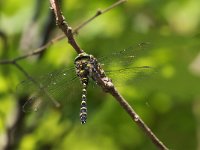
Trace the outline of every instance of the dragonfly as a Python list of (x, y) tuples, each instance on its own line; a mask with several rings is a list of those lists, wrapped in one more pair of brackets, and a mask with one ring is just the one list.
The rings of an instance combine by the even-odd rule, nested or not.
[[(20, 90), (25, 92), (31, 93), (30, 96), (23, 106), (23, 111), (27, 112), (30, 111), (37, 111), (40, 107), (45, 106), (50, 101), (57, 107), (64, 105), (64, 107), (69, 104), (65, 104), (69, 99), (73, 99), (73, 93), (82, 93), (81, 95), (80, 118), (81, 124), (85, 124), (87, 119), (87, 89), (89, 82), (93, 81), (94, 85), (96, 82), (96, 76), (101, 77), (107, 77), (111, 78), (111, 80), (122, 77), (124, 79), (137, 79), (152, 73), (153, 68), (149, 66), (145, 65), (138, 67), (134, 66), (134, 61), (140, 58), (140, 54), (145, 53), (146, 51), (144, 44), (138, 44), (137, 46), (128, 48), (97, 59), (92, 55), (86, 53), (82, 53), (77, 56), (74, 61), (75, 67), (67, 67), (57, 71), (42, 76), (38, 78), (32, 78), (28, 80), (24, 81), (20, 84)], [(107, 67), (107, 70), (102, 69)], [(82, 92), (79, 90), (82, 89)]]

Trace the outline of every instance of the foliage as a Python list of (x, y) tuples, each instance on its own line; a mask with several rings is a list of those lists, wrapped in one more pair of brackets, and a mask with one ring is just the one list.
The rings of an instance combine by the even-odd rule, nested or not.
[[(137, 77), (138, 80), (127, 78), (122, 75), (114, 75), (113, 81), (117, 84), (121, 93), (130, 103), (158, 137), (171, 149), (179, 149), (184, 150), (200, 148), (200, 141), (199, 137), (200, 127), (200, 107), (199, 98), (200, 88), (199, 81), (200, 71), (199, 67), (200, 59), (199, 57), (200, 41), (200, 18), (199, 1), (195, 0), (175, 1), (152, 1), (138, 0), (136, 1), (129, 1), (98, 17), (80, 31), (76, 37), (77, 41), (85, 51), (92, 54), (98, 58), (106, 56), (129, 47), (135, 47), (137, 44), (145, 42), (149, 43), (144, 49), (142, 53), (136, 54), (136, 60), (132, 65), (147, 65), (155, 68), (152, 74), (146, 77)], [(90, 149), (94, 150), (103, 149), (115, 150), (119, 149), (137, 149), (142, 150), (155, 148), (151, 142), (129, 117), (110, 96), (103, 92), (93, 84), (88, 92), (88, 122), (83, 126), (78, 122), (79, 116), (79, 107), (81, 90), (71, 90), (78, 85), (72, 84), (69, 90), (66, 94), (70, 97), (65, 101), (60, 110), (53, 107), (50, 102), (47, 102), (48, 106), (38, 110), (38, 112), (22, 112), (22, 107), (27, 97), (16, 94), (16, 89), (21, 81), (27, 78), (20, 71), (10, 64), (0, 66), (0, 148), (7, 144), (6, 136), (18, 117), (23, 118), (20, 123), (13, 127), (17, 129), (12, 135), (17, 138), (15, 146), (19, 149)], [(12, 1), (8, 0), (1, 3), (0, 16), (0, 30), (1, 34), (0, 43), (0, 60), (18, 57), (28, 51), (40, 47), (44, 39), (45, 27), (49, 13), (49, 6), (48, 2), (23, 1)], [(72, 66), (76, 54), (65, 39), (54, 43), (39, 58), (34, 56), (20, 61), (20, 65), (32, 76), (47, 76), (51, 72), (63, 68)], [(74, 27), (94, 14), (100, 8), (106, 8), (115, 1), (62, 1), (62, 7), (63, 13), (70, 25)], [(47, 35), (49, 40), (61, 33), (57, 28), (52, 27), (52, 31)], [(109, 60), (113, 63), (118, 63), (119, 59)], [(40, 3), (41, 7), (37, 7), (36, 3)], [(36, 18), (32, 17), (39, 11)], [(106, 65), (110, 69), (115, 69)]]

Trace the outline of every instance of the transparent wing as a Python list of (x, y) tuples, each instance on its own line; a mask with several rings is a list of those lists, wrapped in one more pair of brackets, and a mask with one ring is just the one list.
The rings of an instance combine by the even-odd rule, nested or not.
[(112, 79), (113, 83), (117, 86), (120, 86), (122, 83), (127, 82), (130, 84), (134, 84), (138, 83), (142, 80), (150, 77), (156, 73), (155, 68), (148, 66), (143, 66), (139, 67), (130, 67), (118, 69), (115, 69), (106, 71), (107, 76)]
[(134, 45), (122, 50), (111, 54), (107, 56), (101, 57), (98, 60), (101, 64), (105, 66), (105, 67), (110, 66), (111, 69), (112, 67), (113, 66), (119, 66), (121, 65), (126, 67), (126, 66), (130, 65), (136, 60), (142, 56), (147, 55), (149, 51), (148, 50), (149, 44), (147, 43), (139, 43), (141, 44)]
[[(129, 81), (131, 83), (135, 83), (145, 78), (147, 78), (151, 76), (156, 72), (155, 69), (147, 64), (143, 63), (137, 63), (138, 61), (139, 60), (143, 58), (143, 56), (148, 56), (149, 51), (148, 50), (149, 44), (147, 43), (141, 43), (134, 46), (130, 46), (129, 48), (116, 52), (104, 57), (101, 57), (99, 60), (102, 65), (102, 66), (109, 78), (111, 78), (114, 83), (118, 86), (121, 83), (125, 81)], [(139, 64), (139, 66), (135, 65), (138, 64)]]
[(26, 102), (23, 106), (23, 110), (26, 112), (31, 111), (36, 111), (40, 109), (40, 107), (44, 107), (50, 104), (53, 104), (53, 106), (58, 107), (62, 107), (64, 106), (65, 108), (69, 107), (69, 106), (68, 102), (73, 99), (73, 96), (80, 95), (76, 93), (81, 93), (80, 87), (81, 88), (78, 78), (76, 76), (75, 72), (74, 67), (72, 68), (65, 68), (58, 71), (53, 72), (38, 78), (34, 78), (30, 80), (23, 81), (17, 88), (17, 92), (25, 94), (23, 93), (30, 95)]

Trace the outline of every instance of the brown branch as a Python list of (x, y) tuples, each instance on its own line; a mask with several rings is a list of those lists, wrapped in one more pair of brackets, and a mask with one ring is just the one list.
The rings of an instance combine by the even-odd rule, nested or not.
[[(98, 76), (98, 75), (94, 77), (98, 85), (102, 87), (103, 90), (109, 93), (119, 102), (122, 107), (130, 116), (135, 122), (148, 136), (156, 146), (157, 147), (162, 150), (168, 150), (168, 149), (155, 135), (150, 129), (143, 121), (139, 116), (128, 103), (120, 94), (116, 89), (115, 87), (109, 78), (105, 76)], [(60, 9), (58, 5), (58, 1), (56, 0), (50, 0), (51, 6), (53, 8), (56, 18), (57, 25), (61, 28), (67, 37), (68, 38), (69, 42), (74, 48), (78, 47), (80, 49), (79, 47), (73, 38), (73, 35), (69, 32), (71, 32), (71, 28), (68, 26), (66, 22), (64, 22), (64, 18), (61, 13)], [(97, 12), (96, 16), (97, 15), (101, 13), (102, 12)], [(109, 9), (105, 11), (107, 11), (113, 8), (107, 8)], [(76, 44), (74, 47), (73, 44)], [(70, 42), (70, 39), (71, 40), (73, 41)], [(103, 70), (99, 70), (100, 72)], [(75, 50), (77, 51), (76, 48)]]
[(53, 10), (55, 15), (56, 21), (56, 23), (60, 29), (64, 32), (68, 39), (68, 41), (70, 44), (78, 54), (83, 52), (83, 49), (82, 51), (76, 42), (73, 36), (72, 29), (67, 23), (65, 20), (65, 19), (61, 12), (60, 7), (57, 0), (50, 0), (52, 10)]
[[(11, 63), (16, 62), (32, 56), (37, 55), (43, 52), (44, 51), (50, 46), (54, 43), (64, 38), (65, 38), (65, 34), (62, 34), (54, 38), (44, 45), (43, 46), (31, 51), (30, 53), (17, 57), (13, 59), (10, 59), (0, 60), (0, 64), (13, 64)], [(115, 3), (107, 8), (106, 8), (103, 10), (98, 10), (95, 15), (90, 18), (82, 23), (78, 26), (75, 28), (74, 29), (72, 33), (74, 34), (79, 33), (77, 32), (88, 24), (93, 20), (99, 16), (109, 11), (115, 7), (126, 1), (127, 0), (119, 0), (119, 1)]]

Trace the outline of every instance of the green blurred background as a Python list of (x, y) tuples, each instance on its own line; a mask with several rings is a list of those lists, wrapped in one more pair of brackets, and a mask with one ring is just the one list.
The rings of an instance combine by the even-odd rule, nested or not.
[[(111, 54), (129, 47), (134, 47), (140, 43), (146, 42), (149, 43), (144, 49), (143, 53), (136, 55), (137, 58), (136, 65), (145, 64), (157, 69), (150, 76), (129, 82), (131, 79), (124, 78), (123, 75), (116, 75), (113, 80), (116, 84), (120, 83), (118, 88), (121, 93), (133, 107), (140, 116), (158, 137), (162, 141), (171, 149), (176, 150), (191, 150), (200, 149), (200, 47), (200, 0), (170, 0), (166, 1), (156, 0), (130, 0), (123, 4), (97, 18), (81, 30), (76, 37), (77, 41), (85, 51), (99, 57)], [(16, 88), (19, 83), (26, 78), (14, 65), (1, 65), (0, 66), (0, 149), (11, 149), (28, 150), (47, 149), (58, 150), (62, 149), (75, 150), (103, 150), (120, 150), (124, 149), (129, 150), (152, 150), (157, 149), (150, 140), (131, 119), (111, 96), (105, 93), (99, 87), (93, 87), (88, 90), (88, 120), (85, 125), (81, 125), (79, 121), (79, 107), (81, 91), (75, 89), (76, 85), (73, 84), (65, 96), (69, 99), (62, 107), (62, 111), (51, 106), (40, 108), (40, 112), (26, 113), (22, 112), (22, 107), (26, 99), (16, 93)], [(55, 25), (54, 17), (50, 16), (49, 1), (32, 0), (26, 1), (8, 0), (0, 2), (0, 60), (4, 59), (15, 58), (39, 47), (54, 37), (62, 33)], [(44, 76), (48, 73), (60, 68), (72, 66), (74, 59), (77, 55), (68, 43), (66, 39), (53, 43), (43, 54), (38, 57), (31, 57), (18, 62), (27, 72), (33, 76)], [(103, 9), (117, 1), (92, 1), (62, 0), (61, 2), (63, 13), (71, 27), (75, 27), (88, 18), (95, 14), (99, 8)], [(68, 118), (66, 114), (70, 114)]]

